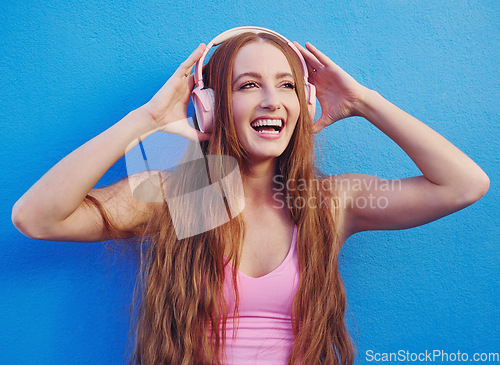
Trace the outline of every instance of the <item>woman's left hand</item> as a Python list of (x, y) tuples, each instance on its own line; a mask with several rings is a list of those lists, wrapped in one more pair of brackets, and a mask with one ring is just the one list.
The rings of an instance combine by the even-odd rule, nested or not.
[(360, 84), (325, 55), (318, 50), (308, 42), (306, 44), (307, 49), (296, 42), (292, 42), (300, 50), (307, 64), (310, 82), (315, 85), (317, 98), (320, 103), (322, 111), (322, 115), (313, 125), (314, 134), (335, 122), (346, 117), (359, 115), (357, 108), (358, 103), (363, 99), (364, 95), (368, 89)]
[[(317, 87), (317, 97), (322, 107), (322, 116), (313, 126), (315, 133), (338, 120), (350, 116), (362, 116), (401, 147), (421, 171), (423, 175), (394, 180), (387, 180), (365, 174), (343, 174), (330, 177), (334, 186), (339, 187), (338, 195), (339, 201), (335, 206), (343, 207), (344, 215), (343, 231), (346, 238), (354, 233), (369, 230), (389, 230), (410, 228), (430, 222), (468, 206), (485, 194), (489, 186), (489, 178), (472, 160), (443, 137), (423, 123), (397, 107), (375, 92), (361, 85), (308, 42), (306, 49), (295, 43), (305, 58), (309, 73), (309, 80)], [(355, 204), (361, 201), (370, 204)], [(381, 188), (383, 184), (387, 184), (385, 188)]]

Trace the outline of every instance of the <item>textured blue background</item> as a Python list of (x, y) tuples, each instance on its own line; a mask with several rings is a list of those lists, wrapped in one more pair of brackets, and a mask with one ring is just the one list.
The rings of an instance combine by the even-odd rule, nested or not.
[[(426, 351), (499, 352), (499, 314), (498, 163), (499, 89), (498, 61), (500, 54), (498, 1), (437, 0), (432, 2), (399, 0), (373, 1), (232, 1), (228, 3), (76, 0), (72, 1), (29, 1), (3, 0), (0, 4), (0, 45), (1, 201), (0, 220), (4, 238), (0, 256), (0, 364), (120, 364), (126, 351), (129, 303), (134, 281), (133, 264), (113, 253), (108, 253), (101, 243), (86, 244), (42, 242), (29, 239), (17, 232), (10, 222), (11, 206), (39, 177), (64, 156), (148, 100), (196, 45), (229, 28), (248, 24), (268, 27), (302, 43), (311, 41), (356, 78), (437, 130), (470, 156), (487, 172), (492, 181), (489, 193), (475, 205), (436, 222), (406, 231), (361, 233), (349, 239), (343, 251), (342, 267), (352, 319), (351, 326), (359, 348), (358, 364), (368, 363), (364, 352)], [(355, 118), (341, 121), (320, 134), (321, 167), (326, 173), (363, 172), (389, 178), (403, 177), (420, 173), (407, 156), (390, 140), (364, 120)], [(123, 160), (102, 180), (105, 184), (126, 175)]]

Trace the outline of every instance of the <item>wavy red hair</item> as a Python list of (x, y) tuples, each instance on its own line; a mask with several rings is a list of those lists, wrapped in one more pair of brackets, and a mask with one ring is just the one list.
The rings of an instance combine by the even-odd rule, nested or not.
[[(140, 305), (137, 313), (135, 345), (132, 361), (136, 364), (222, 364), (224, 357), (225, 333), (228, 310), (223, 293), (225, 260), (224, 253), (229, 252), (228, 258), (237, 269), (242, 243), (245, 236), (245, 223), (241, 214), (227, 223), (207, 232), (181, 240), (177, 239), (168, 207), (165, 202), (160, 209), (156, 209), (143, 233), (138, 298)], [(297, 227), (297, 245), (300, 275), (300, 283), (292, 305), (291, 320), (295, 340), (288, 364), (353, 364), (354, 351), (345, 322), (346, 299), (338, 265), (340, 246), (337, 208), (333, 204), (311, 208), (308, 203), (301, 207), (296, 204), (289, 207), (290, 215)], [(292, 201), (334, 201), (336, 192), (321, 188), (321, 184), (310, 183), (307, 190), (297, 187), (299, 181), (321, 181), (315, 174), (312, 123), (308, 110), (300, 61), (294, 51), (278, 37), (265, 33), (245, 33), (227, 40), (216, 49), (204, 69), (204, 84), (215, 92), (215, 120), (210, 141), (201, 143), (206, 154), (233, 156), (243, 171), (248, 163), (247, 153), (239, 142), (232, 119), (231, 100), (231, 78), (234, 60), (239, 50), (250, 42), (268, 42), (281, 50), (289, 62), (295, 81), (301, 112), (289, 145), (280, 157), (278, 174), (288, 188), (283, 194)], [(176, 189), (179, 185), (191, 183), (197, 171), (186, 171), (174, 185), (165, 180), (166, 189)], [(235, 290), (237, 316), (238, 299), (236, 273), (233, 269), (232, 279)], [(112, 224), (107, 224), (108, 229), (113, 230)]]

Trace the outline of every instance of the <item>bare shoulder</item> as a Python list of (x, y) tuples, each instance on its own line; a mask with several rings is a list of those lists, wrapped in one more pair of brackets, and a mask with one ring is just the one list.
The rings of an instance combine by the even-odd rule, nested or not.
[(321, 177), (317, 179), (318, 195), (319, 205), (328, 206), (335, 220), (337, 229), (340, 237), (340, 243), (342, 246), (347, 239), (351, 234), (348, 223), (345, 199), (348, 193), (348, 180), (355, 177), (349, 175), (356, 175), (357, 174), (342, 174), (338, 175), (333, 175)]
[(120, 237), (125, 238), (139, 236), (144, 232), (143, 228), (157, 209), (161, 209), (162, 203), (162, 182), (165, 178), (163, 172), (155, 171), (136, 173), (113, 184), (100, 188), (92, 189), (80, 207), (63, 222), (59, 226), (50, 239), (70, 241), (101, 241), (113, 238), (116, 234)]

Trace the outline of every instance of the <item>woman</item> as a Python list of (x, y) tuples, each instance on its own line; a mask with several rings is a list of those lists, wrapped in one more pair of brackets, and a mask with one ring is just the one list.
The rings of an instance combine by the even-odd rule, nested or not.
[[(436, 132), (390, 103), (377, 93), (361, 85), (309, 43), (305, 49), (295, 42), (296, 51), (280, 37), (264, 30), (239, 34), (223, 42), (215, 51), (203, 71), (204, 86), (214, 90), (214, 123), (210, 133), (195, 132), (186, 121), (186, 110), (195, 81), (189, 74), (206, 49), (202, 43), (149, 102), (67, 156), (38, 181), (13, 207), (13, 222), (22, 233), (37, 239), (72, 241), (99, 241), (117, 237), (143, 237), (144, 252), (139, 279), (142, 286), (134, 355), (135, 363), (155, 364), (234, 363), (349, 364), (353, 362), (353, 348), (344, 322), (345, 296), (337, 261), (340, 249), (347, 238), (356, 232), (380, 229), (402, 229), (424, 224), (468, 206), (485, 194), (489, 185), (488, 177), (474, 162)], [(142, 174), (101, 189), (92, 189), (98, 180), (134, 142), (161, 128), (200, 141), (205, 155), (229, 156), (237, 161), (242, 179), (245, 206), (243, 212), (224, 224), (202, 233), (179, 239), (174, 227), (174, 217), (165, 200), (159, 203), (134, 198), (128, 183), (132, 180), (145, 181), (151, 174)], [(351, 116), (362, 116), (397, 143), (417, 165), (423, 175), (389, 182), (370, 175), (348, 174), (325, 177), (316, 176), (313, 161), (313, 135), (336, 121)], [(156, 175), (163, 195), (183, 189), (197, 173), (188, 169), (178, 176), (163, 171)], [(315, 86), (322, 111), (322, 117), (313, 124), (308, 81)], [(306, 69), (301, 66), (300, 56), (306, 60)]]

